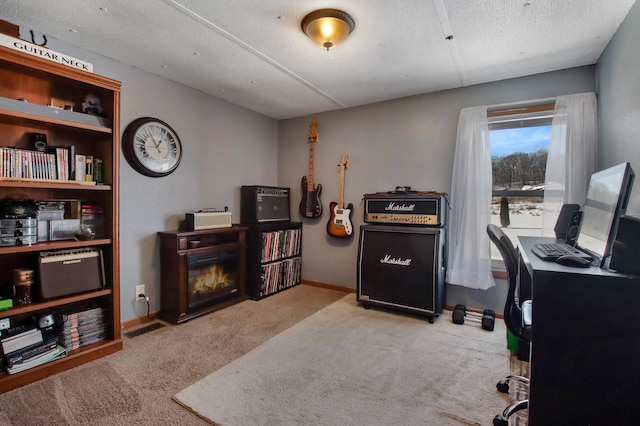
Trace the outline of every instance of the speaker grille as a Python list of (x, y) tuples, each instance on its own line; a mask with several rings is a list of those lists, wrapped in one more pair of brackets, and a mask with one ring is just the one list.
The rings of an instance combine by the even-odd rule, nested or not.
[(420, 313), (441, 314), (444, 289), (442, 261), (442, 243), (444, 230), (439, 228), (387, 227), (363, 225), (361, 229), (358, 262), (358, 282), (357, 297), (360, 301), (411, 310)]
[(241, 223), (261, 223), (283, 221), (290, 221), (290, 201), (289, 196), (290, 192), (289, 188), (258, 186), (241, 186)]

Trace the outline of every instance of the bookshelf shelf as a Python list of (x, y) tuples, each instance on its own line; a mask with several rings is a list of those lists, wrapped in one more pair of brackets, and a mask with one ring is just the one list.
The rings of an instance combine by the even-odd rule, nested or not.
[(13, 119), (17, 121), (24, 120), (31, 121), (33, 125), (46, 127), (50, 125), (54, 125), (68, 127), (96, 132), (107, 133), (112, 133), (113, 131), (110, 126), (110, 122), (104, 118), (72, 111), (67, 111), (56, 108), (10, 99), (0, 97), (0, 115), (5, 116), (7, 120)]
[(4, 187), (22, 188), (45, 189), (79, 190), (82, 191), (109, 191), (112, 189), (111, 185), (89, 183), (91, 182), (83, 183), (67, 180), (68, 181), (55, 180), (46, 180), (22, 178), (18, 178), (0, 177), (0, 183)]

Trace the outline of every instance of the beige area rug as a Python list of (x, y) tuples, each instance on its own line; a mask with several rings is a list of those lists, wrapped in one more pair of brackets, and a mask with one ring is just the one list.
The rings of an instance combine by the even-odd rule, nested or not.
[(421, 318), (374, 309), (365, 309), (357, 305), (354, 294), (350, 294), (277, 335), (248, 353), (176, 394), (174, 400), (212, 423), (226, 426), (273, 425), (486, 425), (509, 404), (509, 396), (496, 392), (495, 383), (509, 371), (509, 361), (503, 321), (496, 321), (496, 331), (488, 332), (473, 324), (454, 325), (448, 311), (432, 324)]
[(204, 426), (210, 423), (171, 400), (176, 393), (252, 350), (302, 320), (343, 297), (344, 292), (305, 285), (299, 285), (259, 301), (247, 300), (178, 325), (170, 325), (133, 338), (123, 337), (124, 347), (122, 351), (8, 392), (0, 388), (0, 426)]

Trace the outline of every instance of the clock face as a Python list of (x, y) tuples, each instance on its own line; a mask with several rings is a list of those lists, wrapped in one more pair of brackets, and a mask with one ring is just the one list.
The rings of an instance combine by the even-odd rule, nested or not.
[(172, 173), (179, 165), (182, 154), (181, 143), (175, 131), (167, 124), (160, 120), (148, 117), (134, 120), (126, 129), (123, 135), (123, 152), (127, 160), (134, 169), (145, 175), (153, 177), (161, 177)]

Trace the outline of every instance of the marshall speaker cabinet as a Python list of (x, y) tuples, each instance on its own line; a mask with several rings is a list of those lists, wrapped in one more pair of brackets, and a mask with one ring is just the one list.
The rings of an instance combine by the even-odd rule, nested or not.
[(357, 301), (364, 306), (371, 305), (402, 310), (429, 317), (430, 323), (442, 312), (445, 295), (445, 261), (444, 256), (445, 228), (432, 228), (428, 227), (364, 225), (360, 227), (357, 279)]
[(262, 186), (241, 186), (241, 223), (246, 224), (263, 223), (283, 221), (290, 221), (290, 202), (289, 200), (290, 188)]

